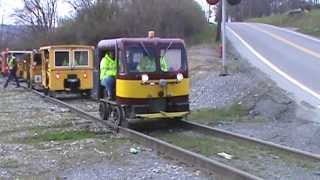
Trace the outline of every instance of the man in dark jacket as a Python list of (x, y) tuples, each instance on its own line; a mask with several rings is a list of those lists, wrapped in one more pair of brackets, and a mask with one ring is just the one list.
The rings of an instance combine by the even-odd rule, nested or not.
[(21, 87), (20, 86), (18, 79), (16, 75), (17, 69), (17, 63), (16, 58), (12, 55), (10, 55), (10, 58), (8, 62), (9, 71), (9, 75), (7, 80), (4, 86), (5, 89), (7, 87), (9, 82), (14, 78), (16, 82), (17, 87)]

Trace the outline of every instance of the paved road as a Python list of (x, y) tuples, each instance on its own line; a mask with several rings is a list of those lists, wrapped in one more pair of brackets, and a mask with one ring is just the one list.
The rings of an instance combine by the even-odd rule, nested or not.
[(265, 24), (247, 23), (229, 23), (228, 28), (227, 35), (238, 51), (271, 77), (274, 80), (283, 88), (294, 94), (297, 99), (307, 102), (315, 107), (318, 107), (320, 103), (320, 39), (312, 38), (308, 36), (288, 30)]

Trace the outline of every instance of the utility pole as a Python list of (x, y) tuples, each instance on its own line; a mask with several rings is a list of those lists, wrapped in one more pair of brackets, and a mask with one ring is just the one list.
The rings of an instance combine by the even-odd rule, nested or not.
[(208, 4), (208, 23), (210, 23), (211, 13), (211, 6), (212, 5)]
[(222, 0), (222, 12), (221, 29), (222, 45), (222, 67), (223, 69), (221, 74), (220, 75), (220, 76), (224, 76), (228, 75), (227, 71), (226, 62), (226, 0)]
[[(236, 5), (240, 3), (242, 1), (240, 0), (221, 0), (221, 13), (222, 15), (220, 24), (221, 30), (220, 36), (222, 40), (222, 47), (221, 45), (222, 51), (222, 69), (223, 67), (221, 74), (220, 72), (220, 76), (225, 76), (229, 74), (227, 74), (226, 57), (226, 14), (227, 16), (226, 10), (227, 2), (231, 5)], [(208, 4), (212, 5), (216, 5), (220, 0), (206, 0)], [(219, 18), (220, 20), (220, 17)]]
[[(1, 40), (0, 47), (1, 49), (5, 47), (3, 47), (4, 45), (4, 36), (3, 38), (4, 34), (4, 18), (5, 10), (3, 10), (3, 12), (1, 16), (1, 32), (0, 37), (1, 35), (0, 39), (1, 37), (0, 42)], [(0, 9), (2, 6), (2, 1), (0, 1)]]
[(4, 16), (2, 13), (2, 15), (1, 19), (2, 17), (1, 22), (1, 39), (0, 48), (3, 48), (4, 42), (4, 36), (3, 38), (4, 32), (3, 33), (4, 29)]

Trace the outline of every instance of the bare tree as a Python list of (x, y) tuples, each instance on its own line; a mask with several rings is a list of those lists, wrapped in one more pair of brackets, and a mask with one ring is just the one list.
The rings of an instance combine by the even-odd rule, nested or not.
[[(193, 34), (201, 32), (206, 28), (206, 20), (200, 6), (195, 1), (175, 0), (95, 0), (91, 8), (82, 8), (78, 10), (75, 17), (62, 23), (58, 30), (57, 36), (56, 40), (63, 41), (73, 41), (95, 43), (99, 40), (105, 38), (146, 36), (147, 31), (151, 30), (155, 30), (158, 36), (165, 37), (175, 37), (190, 38)], [(73, 2), (80, 3), (85, 0), (74, 0)]]
[(318, 0), (242, 0), (242, 2), (238, 5), (233, 7), (229, 7), (228, 11), (232, 17), (234, 17), (238, 19), (245, 19), (254, 17), (258, 17), (267, 16), (273, 14), (283, 13), (292, 9), (303, 8), (311, 8), (311, 5), (317, 5), (320, 1)]
[(52, 32), (54, 31), (57, 19), (57, 1), (55, 0), (23, 0), (24, 4), (24, 8), (16, 11), (17, 13), (14, 14), (17, 20), (18, 24), (25, 25), (29, 26), (34, 32)]
[(92, 5), (94, 5), (96, 1), (94, 0), (65, 0), (65, 2), (69, 3), (73, 8), (76, 11), (80, 11), (82, 9), (88, 9), (92, 7), (94, 6)]
[[(76, 15), (60, 19), (59, 26), (50, 26), (54, 28), (45, 33), (38, 33), (43, 28), (37, 27), (43, 24), (41, 16), (37, 14), (38, 10), (34, 12), (29, 10), (31, 8), (25, 8), (18, 13), (17, 12), (19, 21), (29, 20), (22, 23), (31, 26), (37, 32), (32, 34), (26, 34), (27, 38), (20, 38), (22, 42), (18, 43), (23, 47), (31, 47), (36, 48), (44, 44), (72, 44), (76, 43), (85, 44), (96, 44), (99, 40), (107, 38), (128, 37), (137, 37), (146, 36), (147, 31), (154, 29), (159, 37), (178, 37), (185, 38), (190, 40), (202, 38), (201, 33), (207, 32), (208, 28), (205, 16), (201, 8), (196, 1), (192, 0), (102, 0), (63, 0), (72, 5), (76, 11)], [(24, 2), (36, 2), (43, 3), (57, 0), (24, 0)], [(56, 3), (54, 7), (56, 8)]]

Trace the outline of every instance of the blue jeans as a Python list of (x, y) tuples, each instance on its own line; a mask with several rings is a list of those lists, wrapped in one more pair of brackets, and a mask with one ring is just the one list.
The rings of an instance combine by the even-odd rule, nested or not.
[(20, 87), (19, 81), (16, 75), (16, 70), (14, 69), (15, 70), (11, 70), (10, 69), (9, 74), (7, 81), (5, 83), (4, 88), (6, 88), (7, 87), (9, 82), (13, 79), (17, 82), (16, 83), (17, 87)]
[(107, 77), (102, 80), (101, 81), (101, 85), (105, 87), (108, 97), (113, 98), (115, 97), (115, 77), (109, 76)]

